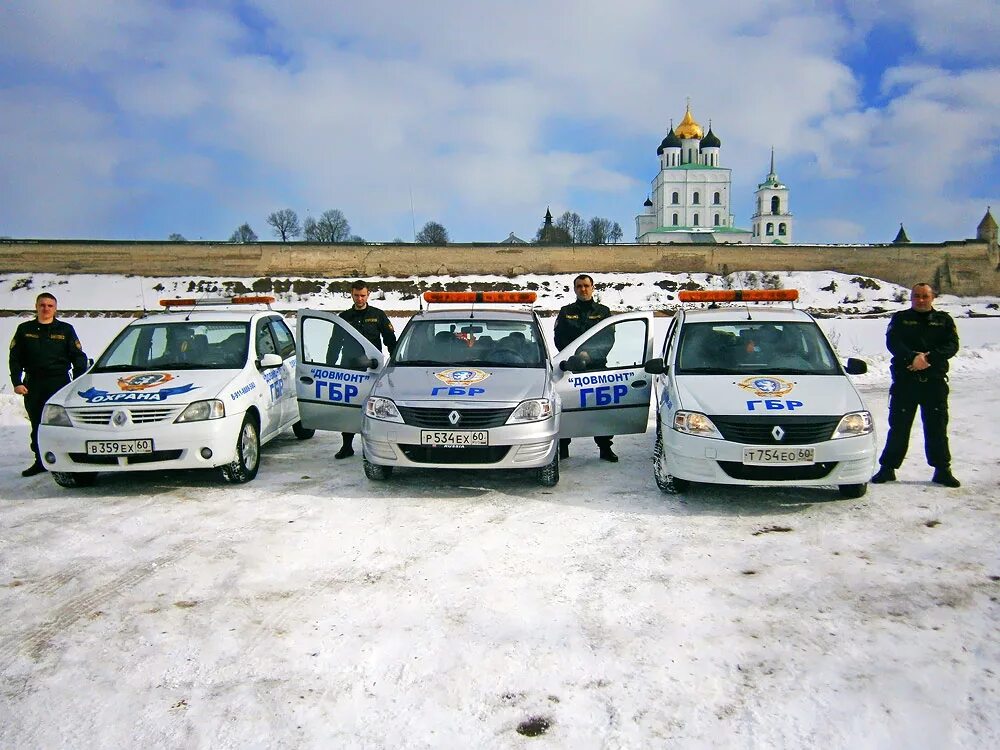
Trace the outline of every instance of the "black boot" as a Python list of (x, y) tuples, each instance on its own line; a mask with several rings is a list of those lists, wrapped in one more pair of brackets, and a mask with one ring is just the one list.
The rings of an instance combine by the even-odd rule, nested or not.
[(941, 468), (936, 468), (931, 481), (937, 484), (952, 488), (957, 488), (961, 486), (960, 482), (951, 472), (949, 467), (945, 467)]
[(21, 472), (21, 477), (30, 477), (47, 471), (40, 461), (36, 460), (31, 466)]
[(602, 460), (614, 463), (620, 460), (610, 446), (600, 446), (599, 458)]
[(354, 433), (342, 433), (343, 446), (334, 456), (335, 459), (343, 459), (354, 455), (353, 444)]
[(878, 471), (870, 480), (872, 484), (879, 484), (889, 482), (896, 481), (896, 477), (894, 469), (882, 466)]

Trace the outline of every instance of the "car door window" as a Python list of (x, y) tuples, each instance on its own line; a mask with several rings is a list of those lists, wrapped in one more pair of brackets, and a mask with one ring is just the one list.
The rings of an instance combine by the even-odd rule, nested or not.
[(283, 320), (276, 318), (270, 320), (272, 333), (278, 345), (278, 352), (284, 360), (293, 355), (295, 351), (295, 342), (290, 330)]
[(278, 349), (275, 344), (268, 325), (268, 321), (262, 320), (257, 323), (255, 339), (257, 354), (258, 358), (268, 354), (274, 354), (278, 353)]
[(583, 342), (573, 353), (583, 361), (586, 370), (598, 370), (642, 367), (646, 348), (648, 327), (646, 320), (624, 320), (611, 325)]

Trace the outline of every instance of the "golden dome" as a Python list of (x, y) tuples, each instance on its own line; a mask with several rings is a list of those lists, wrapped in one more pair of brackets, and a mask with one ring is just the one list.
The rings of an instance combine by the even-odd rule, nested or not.
[(704, 136), (702, 128), (693, 118), (690, 111), (689, 105), (680, 125), (675, 130), (677, 137), (681, 139), (700, 139)]

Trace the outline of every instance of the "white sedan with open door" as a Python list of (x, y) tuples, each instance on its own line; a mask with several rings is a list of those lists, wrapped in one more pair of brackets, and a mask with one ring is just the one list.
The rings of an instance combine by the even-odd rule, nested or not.
[[(364, 473), (372, 480), (386, 479), (396, 467), (532, 470), (543, 485), (552, 486), (559, 480), (558, 438), (639, 433), (646, 430), (652, 387), (643, 366), (653, 350), (652, 314), (644, 311), (608, 317), (557, 354), (549, 351), (536, 313), (526, 306), (535, 300), (535, 293), (424, 293), (429, 309), (412, 316), (401, 334), (393, 356), (388, 359), (336, 313), (300, 309), (298, 319), (296, 384), (300, 416), (304, 428), (362, 433)], [(588, 359), (576, 355), (590, 350)]]

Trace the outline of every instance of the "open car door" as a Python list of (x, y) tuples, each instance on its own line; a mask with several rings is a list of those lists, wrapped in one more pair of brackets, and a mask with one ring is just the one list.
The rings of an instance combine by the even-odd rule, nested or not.
[(298, 311), (296, 345), (297, 352), (296, 389), (300, 419), (304, 428), (357, 433), (361, 431), (362, 408), (385, 361), (385, 356), (337, 313), (304, 309)]
[(599, 323), (572, 342), (552, 359), (555, 389), (562, 401), (560, 438), (641, 433), (646, 431), (652, 389), (652, 379), (643, 369), (644, 363), (651, 355), (653, 344), (653, 317), (651, 312), (637, 312), (612, 316)]

